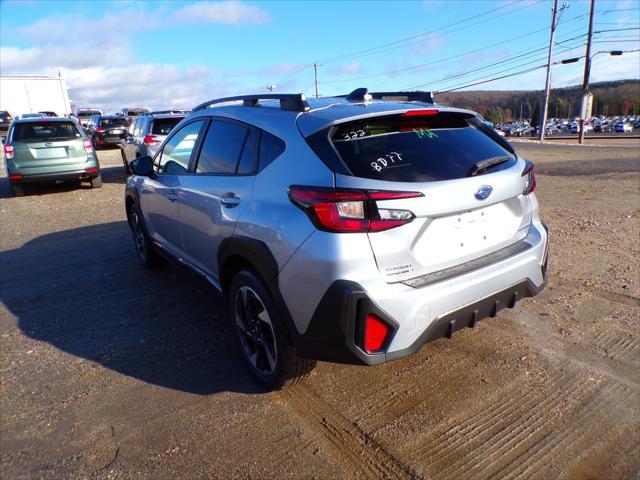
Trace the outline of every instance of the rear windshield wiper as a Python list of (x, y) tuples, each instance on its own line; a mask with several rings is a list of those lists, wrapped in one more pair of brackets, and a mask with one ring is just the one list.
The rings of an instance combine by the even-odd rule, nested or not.
[(512, 157), (508, 156), (497, 156), (476, 162), (470, 170), (468, 176), (474, 176), (483, 171), (494, 166), (504, 163), (512, 159)]

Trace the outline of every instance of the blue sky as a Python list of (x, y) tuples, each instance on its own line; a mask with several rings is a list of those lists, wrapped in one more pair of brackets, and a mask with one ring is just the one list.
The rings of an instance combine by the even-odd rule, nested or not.
[[(320, 95), (346, 93), (362, 85), (374, 90), (421, 89), (443, 91), (537, 67), (546, 61), (552, 0), (463, 0), (319, 2), (283, 1), (266, 2), (100, 1), (4, 1), (0, 4), (0, 67), (3, 74), (64, 75), (71, 89), (71, 97), (77, 104), (97, 106), (116, 111), (123, 106), (190, 107), (207, 99), (225, 95), (265, 91), (268, 84), (276, 84), (276, 91), (302, 91), (310, 96), (314, 94), (313, 62), (318, 62)], [(640, 5), (634, 0), (596, 0), (594, 51), (615, 49), (640, 50)], [(589, 1), (573, 0), (562, 13), (556, 36), (555, 60), (584, 55), (584, 42), (588, 19)], [(636, 52), (617, 57), (597, 55), (592, 68), (591, 81), (640, 78), (640, 58)], [(468, 88), (483, 89), (543, 89), (544, 69)], [(583, 62), (553, 68), (553, 86), (563, 86), (581, 83)]]

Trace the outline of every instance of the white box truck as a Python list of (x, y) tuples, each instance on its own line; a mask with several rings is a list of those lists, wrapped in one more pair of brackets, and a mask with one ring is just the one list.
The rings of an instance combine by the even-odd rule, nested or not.
[(6, 110), (14, 117), (21, 114), (48, 111), (54, 112), (59, 116), (65, 116), (72, 113), (66, 82), (63, 77), (27, 76), (0, 76), (0, 111)]

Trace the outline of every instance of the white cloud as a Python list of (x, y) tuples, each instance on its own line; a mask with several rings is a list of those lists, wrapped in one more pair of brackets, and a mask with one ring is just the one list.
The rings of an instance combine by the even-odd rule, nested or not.
[(221, 2), (199, 2), (184, 6), (173, 13), (172, 17), (175, 21), (199, 23), (204, 22), (213, 23), (232, 24), (236, 25), (243, 24), (262, 24), (270, 21), (269, 17), (259, 6), (249, 4), (236, 0)]
[(341, 74), (346, 74), (350, 75), (355, 74), (362, 72), (362, 67), (360, 62), (355, 61), (353, 62), (337, 66), (329, 69), (328, 73), (340, 75)]
[(430, 53), (441, 49), (446, 43), (444, 36), (437, 33), (430, 33), (432, 34), (425, 35), (407, 49), (407, 55), (412, 57), (421, 56), (425, 56)]

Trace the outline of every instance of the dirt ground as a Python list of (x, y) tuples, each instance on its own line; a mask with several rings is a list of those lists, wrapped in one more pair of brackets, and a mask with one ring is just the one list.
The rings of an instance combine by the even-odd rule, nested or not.
[(551, 228), (550, 281), (543, 293), (453, 336), (430, 344), (411, 357), (374, 368), (320, 363), (306, 382), (289, 391), (268, 394), (258, 389), (236, 357), (222, 299), (199, 277), (173, 266), (147, 272), (137, 263), (123, 208), (124, 173), (117, 150), (100, 151), (105, 183), (102, 189), (64, 185), (36, 187), (25, 198), (10, 198), (6, 175), (2, 175), (0, 207), (0, 473), (2, 478), (115, 478), (138, 479), (261, 478), (452, 478), (615, 479), (638, 478), (640, 468), (640, 141), (610, 147), (515, 144), (522, 155), (536, 163), (542, 217)]

